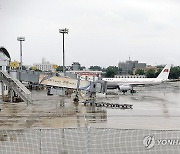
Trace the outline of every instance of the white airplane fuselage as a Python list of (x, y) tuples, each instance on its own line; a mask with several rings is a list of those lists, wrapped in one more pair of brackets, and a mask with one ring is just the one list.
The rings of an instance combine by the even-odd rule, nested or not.
[(154, 85), (159, 84), (168, 80), (169, 73), (170, 71), (171, 65), (166, 65), (158, 76), (157, 78), (104, 78), (101, 80), (107, 81), (107, 88), (110, 89), (115, 89), (117, 88), (121, 90), (122, 91), (132, 90), (134, 88), (132, 87), (139, 86)]
[(107, 81), (107, 86), (111, 88), (111, 87), (114, 88), (112, 87), (116, 88), (117, 86), (126, 85), (131, 85), (132, 87), (136, 86), (147, 85), (153, 85), (162, 83), (164, 80), (156, 78), (105, 78), (102, 80)]

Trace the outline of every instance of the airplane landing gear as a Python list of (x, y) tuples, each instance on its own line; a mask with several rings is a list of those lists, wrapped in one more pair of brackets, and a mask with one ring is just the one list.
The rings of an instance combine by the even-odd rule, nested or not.
[(128, 90), (126, 90), (122, 90), (123, 94), (124, 96), (127, 91)]
[(132, 89), (131, 88), (130, 92), (133, 96), (133, 93), (136, 93), (136, 90)]

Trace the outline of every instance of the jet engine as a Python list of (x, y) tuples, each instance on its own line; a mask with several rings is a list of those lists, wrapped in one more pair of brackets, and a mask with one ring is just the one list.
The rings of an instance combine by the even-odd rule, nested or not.
[(119, 86), (119, 89), (122, 91), (127, 91), (132, 89), (133, 88), (129, 85), (123, 85)]
[(131, 93), (134, 93), (136, 91), (134, 90), (133, 89), (130, 85), (120, 85), (119, 88), (119, 90), (123, 92), (124, 93), (126, 93), (129, 89)]

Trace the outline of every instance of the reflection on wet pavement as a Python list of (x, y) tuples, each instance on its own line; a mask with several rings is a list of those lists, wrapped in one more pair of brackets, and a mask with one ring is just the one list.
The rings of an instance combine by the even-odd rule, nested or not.
[(32, 94), (33, 102), (27, 106), (27, 104), (23, 102), (17, 103), (9, 103), (0, 101), (0, 129), (8, 129), (31, 128), (65, 128), (84, 127), (88, 126), (95, 127), (110, 128), (143, 129), (179, 129), (180, 127), (180, 82), (174, 83), (168, 83), (160, 85), (149, 87), (138, 87), (137, 90), (139, 92), (133, 95), (129, 94), (125, 95), (121, 94), (113, 96), (97, 97), (96, 100), (98, 102), (104, 102), (118, 104), (133, 104), (133, 109), (129, 110), (125, 110), (112, 108), (89, 106), (85, 106), (80, 102), (82, 102), (81, 98), (79, 104), (74, 104), (73, 98), (69, 97), (51, 96), (47, 96), (45, 91), (33, 91)]

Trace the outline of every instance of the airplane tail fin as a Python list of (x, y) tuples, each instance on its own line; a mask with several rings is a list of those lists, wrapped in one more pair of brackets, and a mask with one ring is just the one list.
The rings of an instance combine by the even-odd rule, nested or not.
[(159, 74), (157, 78), (164, 80), (167, 80), (170, 72), (171, 65), (169, 64), (167, 64), (163, 69), (160, 74)]

